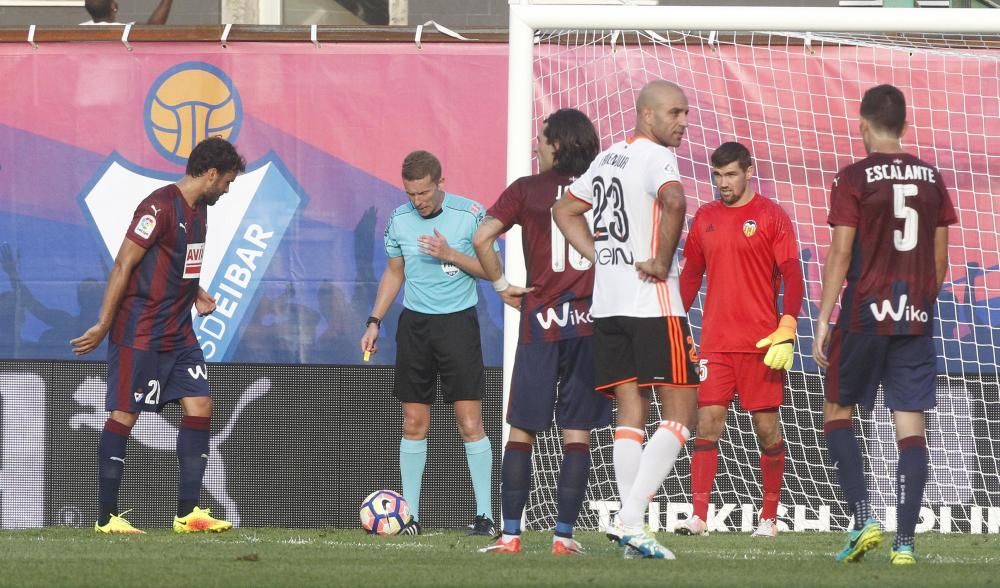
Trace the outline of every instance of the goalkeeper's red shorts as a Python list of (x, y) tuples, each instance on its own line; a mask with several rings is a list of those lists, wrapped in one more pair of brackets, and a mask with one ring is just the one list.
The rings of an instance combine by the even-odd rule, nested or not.
[(745, 410), (750, 412), (780, 408), (783, 401), (784, 370), (773, 370), (763, 363), (764, 353), (702, 352), (699, 356), (699, 368), (701, 383), (698, 393), (698, 407), (711, 405), (728, 406), (732, 402), (734, 395), (738, 394), (740, 406)]

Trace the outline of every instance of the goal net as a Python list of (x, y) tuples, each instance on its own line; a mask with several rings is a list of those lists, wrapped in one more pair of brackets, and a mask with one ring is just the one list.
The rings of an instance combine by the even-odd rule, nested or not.
[[(1000, 533), (1000, 399), (998, 393), (996, 345), (1000, 344), (1000, 226), (1000, 45), (996, 17), (991, 12), (982, 33), (806, 33), (805, 29), (832, 26), (826, 17), (802, 23), (799, 33), (787, 24), (783, 32), (655, 30), (633, 23), (633, 30), (560, 29), (531, 27), (530, 68), (517, 64), (525, 35), (512, 11), (511, 140), (526, 143), (548, 114), (561, 107), (578, 107), (594, 120), (604, 148), (627, 137), (634, 127), (636, 93), (650, 79), (667, 79), (682, 86), (690, 103), (689, 129), (677, 152), (690, 216), (703, 204), (716, 198), (708, 162), (710, 153), (723, 142), (738, 140), (749, 147), (755, 159), (754, 189), (780, 203), (795, 221), (808, 296), (800, 316), (795, 365), (788, 375), (781, 417), (787, 457), (778, 524), (793, 530), (839, 530), (850, 522), (823, 439), (823, 377), (812, 359), (814, 322), (818, 312), (821, 267), (832, 235), (826, 222), (830, 182), (840, 168), (865, 156), (856, 126), (860, 96), (871, 86), (891, 82), (907, 95), (910, 126), (903, 147), (941, 169), (961, 219), (951, 236), (950, 270), (938, 303), (935, 329), (938, 352), (937, 409), (927, 415), (930, 473), (917, 531)], [(749, 531), (756, 524), (761, 501), (759, 451), (749, 416), (733, 405), (720, 446), (720, 461), (709, 514), (710, 531)], [(855, 429), (865, 456), (866, 479), (876, 513), (890, 531), (894, 528), (896, 445), (890, 414), (881, 404), (881, 391), (875, 410), (855, 417)], [(535, 478), (526, 513), (528, 528), (554, 528), (561, 440), (554, 430), (539, 436), (534, 457)], [(619, 506), (612, 456), (613, 431), (609, 428), (594, 432), (592, 476), (579, 526), (598, 529)], [(690, 455), (686, 450), (650, 506), (649, 525), (669, 529), (690, 513)], [(512, 177), (530, 173), (525, 145), (510, 146)], [(519, 74), (531, 80), (529, 108), (517, 114)], [(689, 315), (696, 341), (700, 340), (702, 292)], [(676, 8), (616, 7), (599, 14), (660, 10), (678, 12)], [(837, 9), (868, 17), (880, 15), (879, 9)], [(932, 11), (946, 21), (952, 10)]]

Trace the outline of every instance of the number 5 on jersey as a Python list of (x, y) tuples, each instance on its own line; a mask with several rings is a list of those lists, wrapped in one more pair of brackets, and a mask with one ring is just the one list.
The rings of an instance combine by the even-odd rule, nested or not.
[(893, 231), (893, 240), (895, 248), (902, 252), (910, 251), (916, 247), (918, 239), (917, 229), (918, 221), (918, 214), (916, 210), (906, 205), (906, 198), (918, 195), (919, 191), (918, 186), (914, 184), (893, 184), (893, 190), (894, 196), (893, 200), (894, 216), (905, 221), (902, 232), (898, 229)]

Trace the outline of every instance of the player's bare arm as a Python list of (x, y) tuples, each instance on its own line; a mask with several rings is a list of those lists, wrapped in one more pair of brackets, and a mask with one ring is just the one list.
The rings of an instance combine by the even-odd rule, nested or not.
[(657, 196), (662, 211), (658, 228), (658, 244), (656, 254), (654, 258), (641, 262), (637, 262), (635, 266), (640, 275), (640, 279), (647, 282), (665, 280), (670, 269), (675, 251), (682, 233), (686, 210), (686, 202), (681, 184), (677, 182), (672, 182), (662, 186)]
[(0, 266), (13, 283), (19, 280), (17, 272), (17, 262), (9, 244), (5, 242), (0, 245)]
[(526, 295), (535, 289), (532, 287), (521, 287), (512, 285), (508, 285), (507, 287), (500, 291), (498, 293), (502, 301), (507, 305), (515, 309), (520, 310), (525, 295)]
[(141, 260), (147, 250), (125, 237), (117, 255), (109, 277), (97, 323), (91, 327), (82, 335), (70, 341), (75, 354), (83, 355), (93, 350), (101, 343), (111, 326), (115, 315), (123, 297), (131, 275), (135, 267)]
[[(385, 269), (380, 280), (371, 316), (382, 320), (392, 303), (396, 298), (404, 282), (404, 263), (403, 256), (389, 258)], [(379, 325), (375, 323), (369, 323), (360, 342), (361, 352), (377, 353), (377, 342), (379, 334)]]
[(484, 272), (485, 279), (493, 282), (503, 277), (503, 270), (500, 261), (493, 248), (496, 241), (505, 231), (502, 222), (491, 216), (485, 216), (473, 237), (473, 246)]
[(43, 322), (49, 325), (53, 325), (60, 321), (66, 320), (68, 315), (64, 312), (50, 309), (41, 304), (19, 278), (18, 267), (20, 254), (14, 255), (9, 243), (3, 242), (0, 246), (0, 266), (9, 279), (11, 287), (22, 302), (24, 309), (30, 312)]
[(937, 291), (940, 292), (942, 286), (948, 270), (948, 258), (949, 226), (941, 226), (936, 228), (935, 233), (935, 261), (937, 284)]
[(167, 22), (172, 5), (172, 0), (161, 0), (151, 15), (146, 24), (153, 25), (163, 25)]
[(524, 296), (534, 289), (522, 287), (509, 284), (504, 275), (502, 266), (499, 256), (494, 249), (494, 242), (505, 232), (503, 223), (494, 217), (486, 216), (481, 223), (474, 236), (473, 243), (477, 258), (482, 266), (486, 279), (492, 282), (495, 289), (504, 303), (514, 308), (519, 309)]
[(856, 231), (855, 227), (839, 225), (833, 228), (833, 236), (831, 245), (823, 271), (821, 303), (815, 333), (816, 337), (813, 348), (813, 355), (818, 365), (825, 369), (829, 366), (827, 351), (829, 335), (829, 325), (833, 310), (845, 280), (851, 259), (853, 243)]
[(216, 309), (216, 300), (205, 290), (199, 287), (198, 294), (195, 301), (195, 307), (199, 316), (206, 316), (213, 313)]
[(592, 206), (574, 197), (568, 192), (553, 205), (553, 217), (559, 229), (570, 244), (591, 263), (595, 263), (596, 254), (593, 238), (584, 215)]
[(474, 256), (470, 256), (457, 251), (450, 246), (445, 236), (434, 228), (434, 234), (420, 236), (417, 240), (421, 252), (447, 263), (454, 265), (464, 272), (481, 279), (485, 279), (486, 275), (478, 258)]

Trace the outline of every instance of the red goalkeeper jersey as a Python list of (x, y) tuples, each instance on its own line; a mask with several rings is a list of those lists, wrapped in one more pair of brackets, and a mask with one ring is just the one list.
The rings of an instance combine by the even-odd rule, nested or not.
[(790, 260), (798, 260), (799, 251), (791, 220), (785, 211), (771, 199), (756, 194), (746, 205), (734, 208), (717, 201), (701, 206), (697, 212), (690, 228), (684, 250), (685, 264), (680, 282), (697, 280), (699, 286), (702, 274), (707, 274), (707, 292), (703, 310), (702, 331), (699, 350), (707, 352), (737, 352), (764, 353), (755, 347), (756, 342), (773, 331), (778, 323), (777, 297), (781, 281), (778, 267)]

